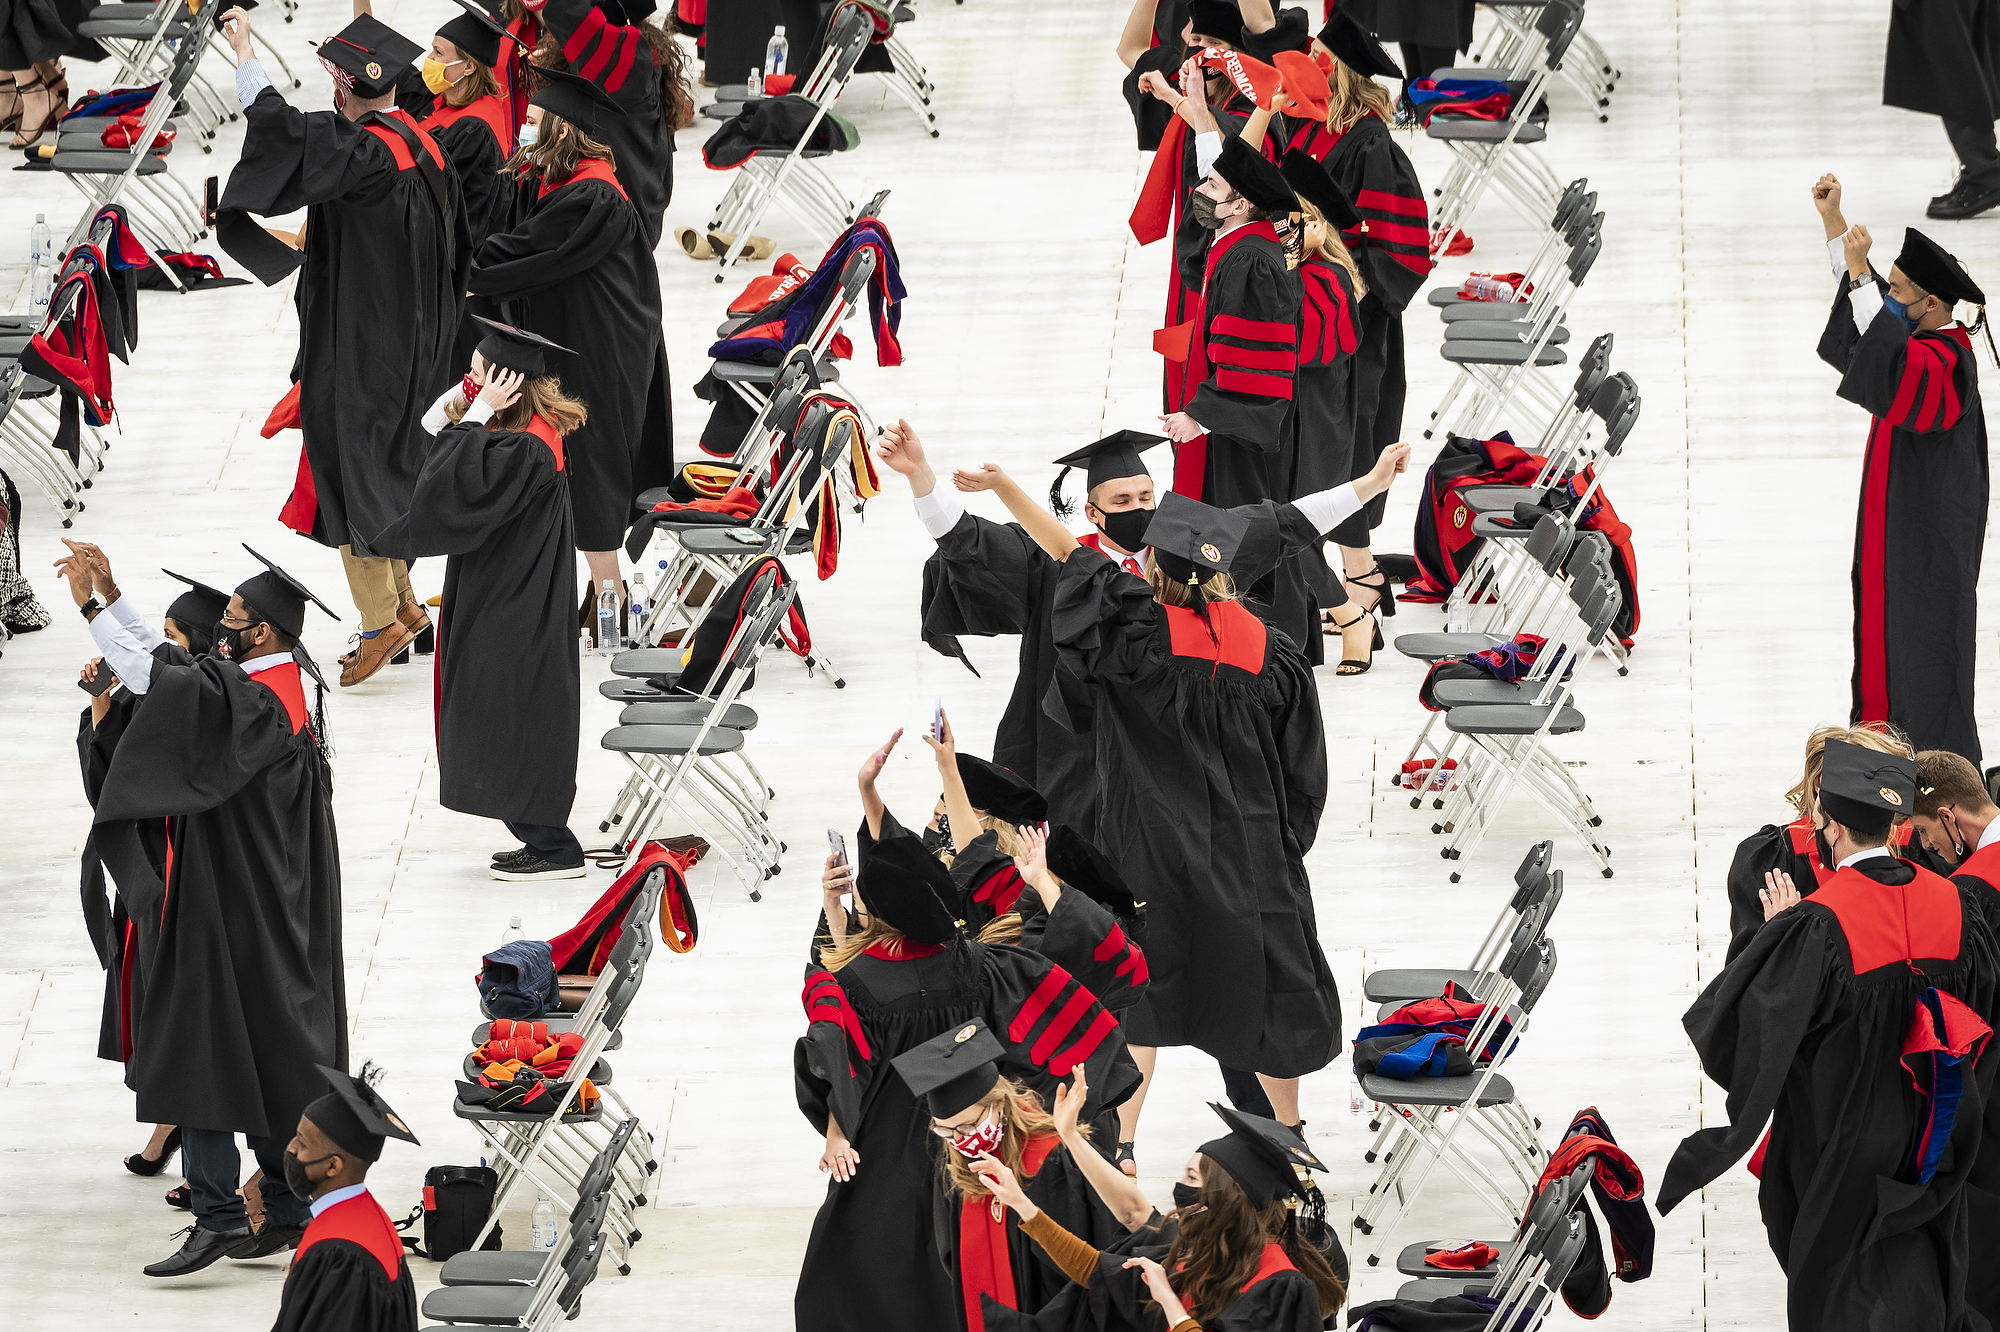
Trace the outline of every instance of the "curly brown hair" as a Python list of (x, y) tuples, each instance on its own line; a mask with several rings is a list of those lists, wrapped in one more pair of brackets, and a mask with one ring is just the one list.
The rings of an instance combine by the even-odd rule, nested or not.
[[(1004, 1131), (1000, 1143), (993, 1153), (1025, 1184), (1022, 1168), (1023, 1145), (1027, 1137), (1056, 1133), (1055, 1122), (1042, 1105), (1037, 1095), (1015, 1080), (1003, 1076), (979, 1103), (982, 1121), (988, 1111), (996, 1111)], [(973, 1172), (967, 1160), (948, 1146), (943, 1153), (942, 1167), (948, 1191), (956, 1198), (987, 1197), (990, 1193), (983, 1179)], [(1090, 1134), (1090, 1126), (1081, 1124), (1078, 1131), (1087, 1138)]]
[(1266, 1243), (1276, 1240), (1297, 1269), (1313, 1282), (1318, 1294), (1322, 1318), (1330, 1318), (1346, 1300), (1346, 1290), (1318, 1248), (1302, 1239), (1284, 1200), (1258, 1208), (1221, 1164), (1206, 1155), (1200, 1157), (1202, 1182), (1195, 1204), (1171, 1213), (1179, 1229), (1161, 1263), (1178, 1297), (1194, 1319), (1208, 1327), (1240, 1294), (1260, 1264)]

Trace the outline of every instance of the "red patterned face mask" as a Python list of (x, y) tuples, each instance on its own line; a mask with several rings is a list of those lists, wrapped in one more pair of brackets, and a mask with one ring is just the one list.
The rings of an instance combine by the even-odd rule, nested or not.
[(982, 1120), (969, 1134), (953, 1137), (949, 1140), (952, 1147), (969, 1160), (992, 1152), (998, 1145), (1003, 1135), (1003, 1128), (995, 1119)]
[(468, 406), (475, 401), (482, 387), (471, 375), (467, 374), (462, 380), (461, 391), (464, 400)]

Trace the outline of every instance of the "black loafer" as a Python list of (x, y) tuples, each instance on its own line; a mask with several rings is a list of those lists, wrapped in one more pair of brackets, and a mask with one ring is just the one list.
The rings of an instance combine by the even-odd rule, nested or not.
[(174, 1255), (143, 1268), (144, 1275), (155, 1277), (173, 1277), (190, 1274), (205, 1268), (224, 1256), (237, 1256), (257, 1239), (247, 1226), (234, 1231), (218, 1232), (194, 1226), (181, 1233), (187, 1236), (183, 1245)]
[(267, 1222), (263, 1228), (256, 1233), (250, 1246), (229, 1256), (233, 1259), (243, 1260), (267, 1257), (287, 1249), (296, 1248), (305, 1233), (306, 1226), (286, 1227)]
[(572, 865), (560, 865), (554, 864), (531, 852), (527, 858), (515, 861), (497, 862), (490, 866), (491, 878), (507, 881), (584, 878), (586, 873), (586, 862), (580, 861)]
[(536, 854), (529, 848), (524, 846), (514, 850), (492, 854), (491, 863), (495, 865), (507, 865), (533, 858)]
[(1981, 186), (1963, 182), (1946, 195), (1932, 200), (1925, 212), (1930, 219), (1953, 220), (1969, 218), (2000, 206), (2000, 186)]

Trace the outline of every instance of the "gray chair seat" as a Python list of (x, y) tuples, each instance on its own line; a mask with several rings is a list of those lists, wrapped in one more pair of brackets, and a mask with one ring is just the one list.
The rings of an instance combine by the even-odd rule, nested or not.
[(1455, 679), (1436, 681), (1433, 691), (1435, 700), (1446, 707), (1511, 705), (1530, 703), (1545, 685), (1545, 681), (1525, 682), (1508, 682), (1495, 679)]
[[(103, 130), (116, 123), (118, 118), (109, 116), (90, 116), (84, 117), (70, 116), (60, 122), (60, 129), (63, 134), (85, 131), (101, 134)], [(167, 129), (173, 129), (176, 123), (170, 118), (165, 124)], [(140, 106), (139, 110), (143, 113), (144, 107)]]
[[(481, 1104), (468, 1104), (454, 1097), (453, 1110), (456, 1118), (471, 1121), (530, 1124), (546, 1122), (550, 1117), (547, 1113), (533, 1113), (499, 1110)], [(563, 1123), (597, 1123), (602, 1119), (604, 1104), (601, 1098), (589, 1111), (581, 1113), (573, 1111), (563, 1116)]]
[[(705, 701), (690, 699), (686, 701), (639, 701), (625, 707), (618, 718), (620, 726), (666, 725), (673, 726), (699, 726), (709, 715), (712, 706)], [(746, 704), (732, 703), (722, 717), (720, 725), (739, 731), (755, 729), (758, 723), (757, 713)]]
[(721, 338), (727, 338), (750, 322), (752, 315), (733, 315), (725, 319), (717, 328), (716, 337)]
[[(1541, 330), (1531, 322), (1515, 320), (1466, 320), (1445, 325), (1444, 334), (1446, 342), (1483, 341), (1512, 342), (1527, 346), (1540, 336)], [(1559, 325), (1549, 334), (1547, 345), (1561, 345), (1569, 342), (1570, 334), (1566, 327)]]
[(422, 1316), (455, 1323), (496, 1326), (518, 1326), (536, 1297), (536, 1291), (531, 1287), (492, 1285), (450, 1285), (431, 1291), (422, 1303)]
[(1441, 996), (1449, 985), (1454, 983), (1469, 989), (1478, 974), (1468, 970), (1442, 969), (1379, 969), (1369, 974), (1364, 980), (1364, 997), (1372, 1001), (1407, 1001)]
[(1393, 644), (1397, 653), (1413, 659), (1436, 661), (1467, 655), (1497, 646), (1505, 640), (1495, 635), (1475, 633), (1416, 633), (1396, 636)]
[[(56, 147), (57, 153), (104, 151), (120, 154), (127, 153), (126, 149), (106, 149), (102, 143), (100, 132), (72, 133), (66, 129), (57, 136)], [(157, 156), (165, 156), (173, 151), (173, 143), (156, 143), (152, 152)]]
[[(1397, 1270), (1400, 1274), (1421, 1278), (1429, 1278), (1436, 1284), (1461, 1284), (1474, 1281), (1487, 1283), (1515, 1246), (1512, 1240), (1506, 1241), (1487, 1241), (1499, 1252), (1494, 1263), (1483, 1268), (1452, 1271), (1427, 1265), (1424, 1261), (1427, 1250), (1436, 1241), (1416, 1243), (1405, 1247), (1398, 1255)], [(1445, 1292), (1452, 1295), (1457, 1291)]]
[[(620, 725), (601, 737), (601, 748), (628, 754), (680, 755), (687, 753), (696, 740), (700, 728), (695, 726), (635, 726)], [(723, 727), (711, 730), (701, 741), (699, 756), (707, 756), (740, 751), (744, 743), (744, 732)]]
[[(1527, 345), (1493, 341), (1447, 341), (1440, 346), (1443, 359), (1458, 364), (1522, 365), (1527, 363), (1530, 349)], [(1565, 364), (1568, 356), (1558, 348), (1550, 346), (1542, 349), (1533, 362), (1537, 368)]]
[[(151, 38), (159, 28), (153, 20), (142, 18), (117, 18), (103, 19), (89, 18), (78, 23), (77, 30), (80, 35), (92, 38), (104, 38), (142, 42)], [(187, 22), (170, 23), (166, 30), (168, 40), (178, 40), (186, 36), (191, 29)]]
[[(574, 1024), (574, 1014), (550, 1014), (537, 1020), (545, 1023), (553, 1036), (572, 1031)], [(473, 1045), (483, 1044), (488, 1038), (491, 1024), (483, 1022), (475, 1027), (472, 1037)], [(604, 1048), (608, 1051), (622, 1048), (622, 1030), (612, 1032)]]
[(1548, 496), (1550, 487), (1490, 485), (1467, 487), (1457, 492), (1461, 501), (1476, 514), (1499, 513), (1510, 517), (1515, 503), (1541, 504)]
[(32, 340), (33, 333), (26, 334), (0, 334), (0, 359), (16, 362)]
[(682, 672), (682, 654), (680, 648), (647, 648), (622, 651), (612, 656), (611, 667), (614, 675), (634, 679), (673, 678)]
[(1440, 317), (1448, 325), (1470, 321), (1517, 321), (1531, 302), (1511, 301), (1455, 300), (1445, 304)]
[(1432, 1301), (1453, 1296), (1488, 1293), (1491, 1287), (1491, 1281), (1472, 1281), (1462, 1278), (1419, 1280), (1406, 1283), (1399, 1288), (1396, 1296), (1398, 1300)]
[(672, 700), (675, 696), (656, 686), (650, 679), (633, 679), (615, 678), (601, 683), (598, 688), (601, 696), (612, 701), (624, 703), (659, 702)]
[[(59, 152), (49, 160), (55, 170), (69, 174), (120, 174), (132, 164), (132, 153), (128, 150), (109, 150), (73, 149)], [(140, 163), (135, 175), (148, 176), (166, 172), (169, 168), (157, 153), (148, 153)]]
[[(1427, 128), (1427, 135), (1434, 140), (1495, 143), (1508, 138), (1509, 121), (1492, 121), (1443, 113), (1432, 117)], [(1531, 144), (1547, 140), (1547, 130), (1545, 124), (1532, 119), (1520, 126), (1514, 141), (1519, 144)]]
[(530, 1251), (466, 1251), (454, 1255), (447, 1260), (440, 1272), (440, 1278), (444, 1286), (512, 1286), (533, 1287), (546, 1265), (546, 1254)]
[(748, 555), (764, 552), (776, 553), (776, 546), (780, 533), (776, 531), (761, 531), (747, 527), (696, 526), (675, 529), (676, 540), (690, 553), (713, 556)]
[[(1528, 735), (1537, 731), (1553, 707), (1526, 704), (1455, 707), (1446, 713), (1446, 726), (1454, 733), (1476, 735)], [(1550, 734), (1568, 734), (1584, 729), (1585, 717), (1573, 706), (1563, 706), (1549, 727)]]
[[(1483, 1074), (1448, 1077), (1420, 1077), (1404, 1080), (1369, 1073), (1360, 1079), (1363, 1095), (1374, 1101), (1404, 1105), (1462, 1105), (1469, 1099)], [(1503, 1076), (1495, 1075), (1479, 1099), (1481, 1108), (1511, 1103), (1515, 1096), (1511, 1083)]]
[[(775, 365), (762, 365), (751, 362), (718, 360), (713, 363), (712, 372), (715, 379), (721, 382), (767, 385), (775, 383), (782, 367)], [(819, 377), (824, 383), (839, 382), (838, 363), (829, 355), (818, 362)]]

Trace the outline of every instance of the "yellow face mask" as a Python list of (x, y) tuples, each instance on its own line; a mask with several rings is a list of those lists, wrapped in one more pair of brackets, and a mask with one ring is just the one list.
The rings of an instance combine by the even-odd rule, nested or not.
[(434, 94), (442, 94), (453, 82), (446, 73), (449, 65), (427, 56), (421, 63), (421, 77), (426, 87)]

